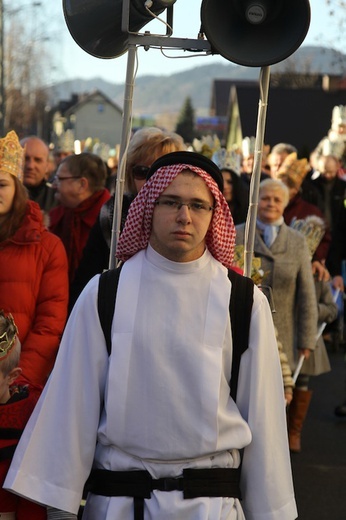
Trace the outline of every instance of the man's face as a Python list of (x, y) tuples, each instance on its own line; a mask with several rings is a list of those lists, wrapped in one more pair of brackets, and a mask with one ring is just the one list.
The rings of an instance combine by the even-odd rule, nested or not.
[(277, 177), (277, 173), (287, 155), (289, 154), (285, 153), (280, 153), (282, 154), (276, 153), (272, 153), (269, 158), (270, 174), (272, 178), (276, 179)]
[(258, 217), (260, 221), (267, 224), (271, 224), (278, 220), (283, 214), (285, 207), (285, 198), (283, 194), (280, 190), (269, 188), (264, 188), (259, 195), (258, 212)]
[(332, 181), (337, 175), (337, 174), (339, 167), (339, 163), (335, 159), (331, 157), (326, 157), (328, 158), (323, 158), (319, 161), (318, 166), (318, 168), (323, 178), (328, 182), (328, 181)]
[(55, 196), (61, 205), (65, 207), (72, 208), (76, 207), (82, 202), (81, 195), (81, 188), (80, 177), (73, 177), (71, 172), (68, 168), (64, 162), (58, 168), (57, 173), (55, 177), (53, 185), (57, 189)]
[(249, 155), (248, 157), (244, 157), (242, 163), (243, 172), (250, 174), (253, 172), (254, 159), (254, 155)]
[(338, 134), (341, 135), (345, 135), (346, 133), (346, 124), (344, 123), (340, 123), (338, 127)]
[[(172, 261), (181, 262), (187, 262), (195, 260), (203, 255), (205, 248), (205, 238), (214, 213), (210, 209), (214, 203), (214, 198), (202, 178), (188, 171), (185, 171), (178, 175), (160, 196), (158, 205), (154, 208), (150, 244), (158, 253)], [(183, 204), (179, 210), (174, 204), (175, 203), (192, 203), (203, 205), (202, 209), (190, 208)]]
[(29, 188), (32, 187), (38, 186), (47, 175), (49, 164), (48, 162), (49, 150), (43, 141), (37, 138), (29, 138), (21, 142), (26, 147), (25, 152), (24, 175), (23, 184)]

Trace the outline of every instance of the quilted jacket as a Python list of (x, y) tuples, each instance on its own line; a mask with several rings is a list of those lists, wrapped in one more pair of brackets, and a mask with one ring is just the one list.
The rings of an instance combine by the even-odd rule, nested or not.
[(13, 236), (0, 243), (0, 309), (12, 314), (19, 331), (19, 338), (22, 344), (21, 365), (23, 378), (35, 384), (44, 385), (53, 366), (66, 319), (68, 299), (68, 272), (67, 259), (64, 247), (60, 239), (44, 227), (42, 213), (37, 203), (28, 200), (27, 211), (22, 224)]

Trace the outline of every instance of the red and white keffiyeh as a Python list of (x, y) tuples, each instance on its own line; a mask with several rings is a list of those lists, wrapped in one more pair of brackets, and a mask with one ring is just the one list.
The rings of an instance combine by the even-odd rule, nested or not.
[(120, 260), (124, 261), (148, 246), (151, 232), (153, 212), (155, 207), (155, 202), (178, 174), (185, 170), (190, 170), (199, 175), (204, 181), (214, 197), (215, 201), (215, 206), (212, 219), (206, 238), (206, 245), (211, 254), (227, 268), (231, 268), (233, 258), (236, 234), (232, 216), (227, 203), (214, 180), (207, 172), (200, 168), (189, 164), (174, 164), (159, 168), (147, 181), (131, 204), (122, 233), (117, 244), (116, 257)]

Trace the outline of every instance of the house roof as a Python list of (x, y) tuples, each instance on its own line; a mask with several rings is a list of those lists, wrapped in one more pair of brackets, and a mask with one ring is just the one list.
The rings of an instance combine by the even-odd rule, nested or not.
[(93, 93), (87, 94), (81, 98), (74, 104), (69, 106), (63, 114), (67, 116), (77, 111), (85, 105), (91, 102), (96, 98), (103, 98), (103, 100), (121, 114), (123, 110), (107, 96), (99, 90), (95, 90)]

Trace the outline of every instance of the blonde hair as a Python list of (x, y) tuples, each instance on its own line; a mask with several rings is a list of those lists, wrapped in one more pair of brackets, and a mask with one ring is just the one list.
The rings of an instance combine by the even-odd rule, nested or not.
[(174, 132), (170, 132), (154, 127), (146, 127), (136, 131), (130, 141), (127, 154), (127, 158), (125, 184), (125, 191), (136, 196), (137, 192), (132, 171), (134, 166), (140, 165), (149, 166), (158, 158), (170, 152), (186, 150), (186, 146), (182, 137)]

